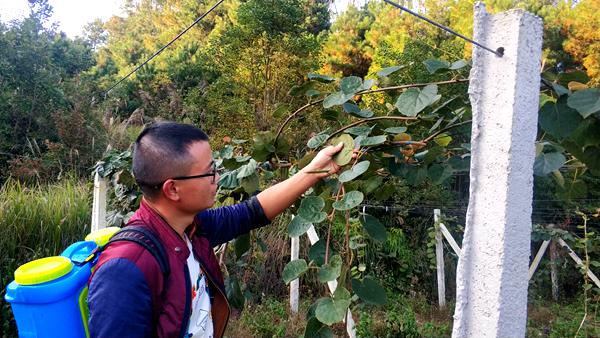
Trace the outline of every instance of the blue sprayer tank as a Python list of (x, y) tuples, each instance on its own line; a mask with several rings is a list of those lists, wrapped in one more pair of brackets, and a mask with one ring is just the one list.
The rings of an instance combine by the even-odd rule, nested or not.
[(85, 241), (80, 241), (72, 244), (58, 256), (48, 257), (32, 261), (21, 266), (15, 271), (15, 280), (8, 285), (4, 299), (11, 305), (20, 337), (33, 337), (44, 338), (65, 337), (82, 338), (89, 337), (87, 325), (88, 316), (87, 297), (87, 283), (97, 259), (85, 261), (98, 246), (103, 246), (119, 228), (107, 228), (99, 231), (100, 235), (93, 233), (87, 236)]

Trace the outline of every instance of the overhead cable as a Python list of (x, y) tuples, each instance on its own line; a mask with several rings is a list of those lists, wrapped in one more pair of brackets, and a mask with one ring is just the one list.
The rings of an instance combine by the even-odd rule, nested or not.
[(190, 25), (169, 42), (152, 55), (152, 56), (138, 66), (128, 74), (117, 82), (112, 86), (104, 93), (106, 97), (110, 92), (113, 89), (122, 82), (128, 78), (142, 67), (167, 48), (178, 39), (194, 26), (199, 23), (202, 19), (210, 13), (225, 0), (219, 0), (216, 4), (211, 7), (208, 11), (199, 17)]
[(417, 13), (412, 11), (409, 9), (401, 5), (396, 3), (389, 0), (383, 0), (393, 6), (402, 10), (439, 28), (471, 43), (493, 53), (502, 58), (504, 54), (504, 48), (500, 47), (494, 50), (483, 45), (445, 26), (440, 24)]

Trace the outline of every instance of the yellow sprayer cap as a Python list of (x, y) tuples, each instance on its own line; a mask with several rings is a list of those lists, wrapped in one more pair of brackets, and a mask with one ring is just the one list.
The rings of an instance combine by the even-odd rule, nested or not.
[(93, 232), (87, 235), (85, 238), (86, 241), (94, 241), (98, 246), (99, 247), (103, 247), (110, 239), (116, 232), (117, 232), (122, 228), (116, 227), (107, 227), (109, 228), (104, 228)]
[(53, 256), (32, 261), (20, 266), (14, 273), (16, 283), (22, 285), (31, 285), (40, 284), (57, 279), (69, 273), (73, 268), (73, 264), (69, 258), (60, 256)]

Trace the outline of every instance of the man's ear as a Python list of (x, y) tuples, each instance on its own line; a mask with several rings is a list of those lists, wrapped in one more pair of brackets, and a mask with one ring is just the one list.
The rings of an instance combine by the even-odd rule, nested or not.
[(179, 193), (179, 189), (174, 180), (166, 180), (162, 186), (162, 191), (163, 195), (167, 200), (174, 201), (179, 201), (180, 198)]

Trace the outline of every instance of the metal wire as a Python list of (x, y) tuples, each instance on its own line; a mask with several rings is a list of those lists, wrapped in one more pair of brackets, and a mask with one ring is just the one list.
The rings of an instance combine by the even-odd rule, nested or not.
[(208, 11), (199, 17), (190, 25), (180, 33), (168, 43), (161, 48), (156, 52), (149, 58), (124, 77), (117, 82), (112, 86), (105, 92), (105, 98), (109, 93), (113, 89), (122, 82), (128, 78), (155, 57), (157, 56), (168, 47), (178, 39), (210, 13), (225, 0), (219, 0), (216, 4), (211, 7)]
[(445, 31), (450, 33), (467, 41), (473, 44), (493, 53), (502, 58), (504, 53), (504, 48), (500, 47), (494, 50), (483, 45), (471, 39), (466, 37), (455, 31), (445, 26), (440, 24), (417, 13), (412, 11), (409, 9), (396, 3), (389, 0), (383, 0), (387, 3), (397, 8), (407, 12), (412, 15), (417, 17)]

